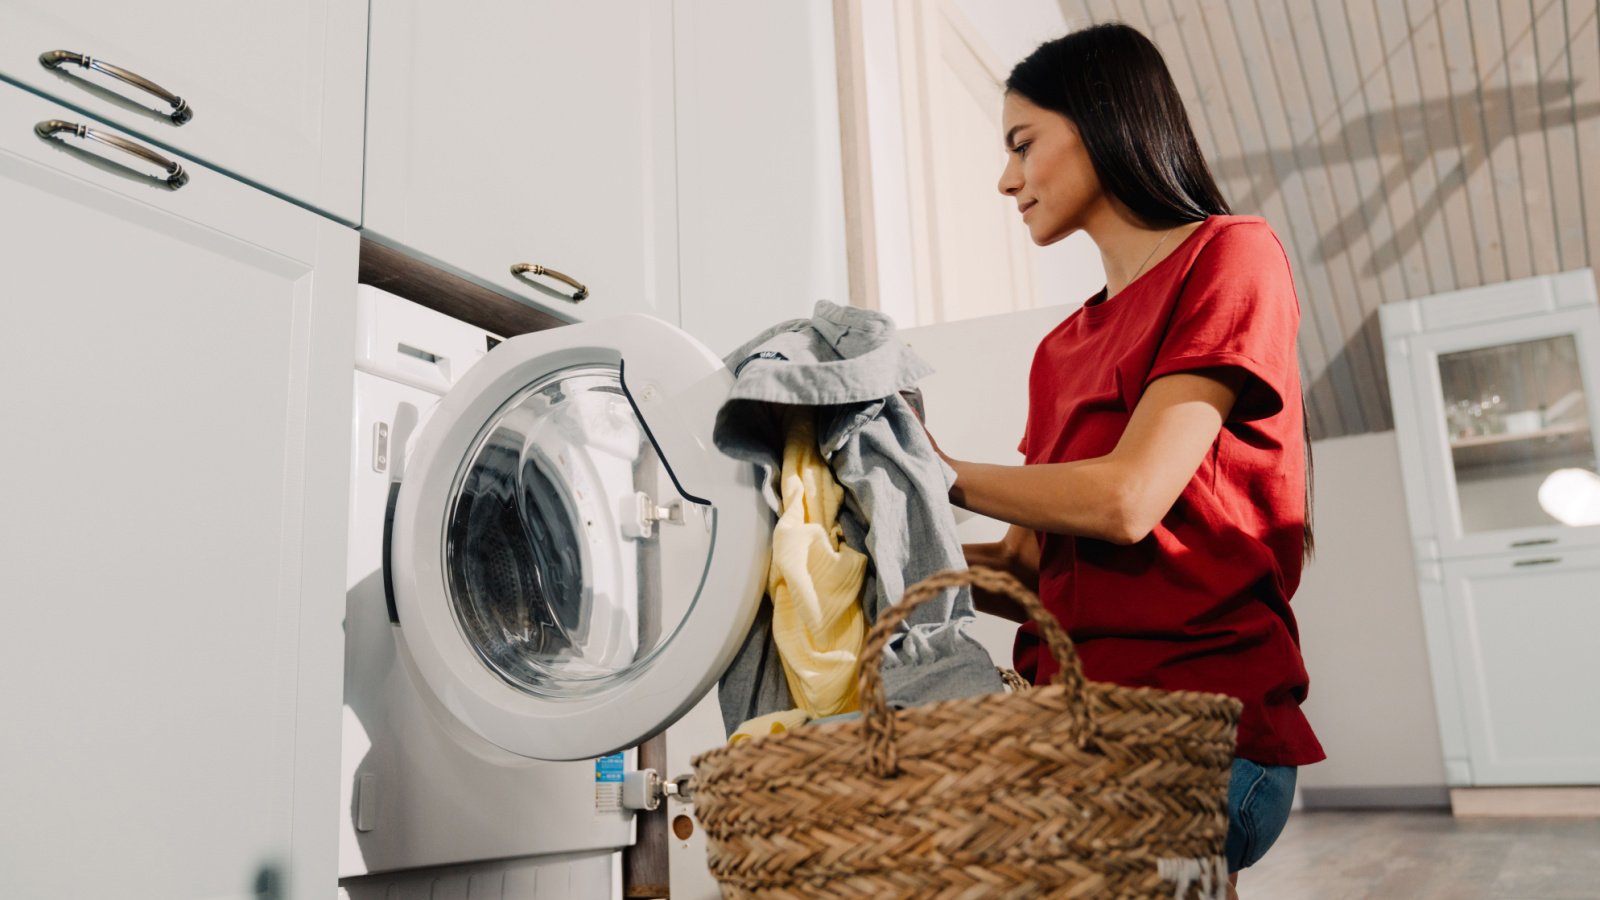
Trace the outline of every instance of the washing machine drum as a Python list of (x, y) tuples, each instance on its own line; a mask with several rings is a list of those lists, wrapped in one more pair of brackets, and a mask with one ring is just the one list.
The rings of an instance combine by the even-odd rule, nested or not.
[(499, 435), (491, 439), (465, 480), (447, 526), (446, 543), (450, 592), (459, 624), (484, 661), (511, 684), (532, 687), (549, 675), (549, 662), (581, 658), (585, 635), (584, 585), (579, 544), (571, 508), (559, 486), (536, 460), (521, 460), (514, 443)]
[(645, 317), (627, 317), (520, 337), (499, 345), (443, 399), (416, 436), (394, 506), (389, 555), (399, 630), (425, 684), (448, 711), (482, 736), (512, 752), (540, 759), (584, 759), (633, 745), (684, 713), (709, 689), (741, 643), (760, 598), (772, 518), (756, 486), (754, 467), (724, 457), (709, 444), (715, 415), (732, 377), (714, 356), (679, 330)]
[[(447, 508), (444, 541), (446, 587), (450, 606), (463, 637), (487, 667), (516, 689), (555, 698), (602, 688), (607, 680), (625, 676), (661, 644), (662, 629), (651, 625), (670, 608), (682, 619), (683, 606), (668, 601), (662, 593), (693, 588), (674, 580), (669, 566), (642, 539), (637, 519), (641, 495), (654, 499), (675, 491), (622, 385), (619, 368), (592, 365), (571, 367), (546, 375), (518, 393), (493, 414), (463, 462)], [(651, 528), (651, 539), (677, 556), (708, 554), (705, 529)], [(699, 518), (682, 512), (683, 498), (669, 498), (680, 518)]]

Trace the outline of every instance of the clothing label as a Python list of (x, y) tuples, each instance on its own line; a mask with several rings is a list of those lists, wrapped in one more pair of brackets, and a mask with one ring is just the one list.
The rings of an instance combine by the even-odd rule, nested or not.
[(623, 780), (624, 764), (623, 754), (619, 752), (595, 759), (595, 782), (600, 783), (616, 783), (620, 784)]
[(788, 361), (788, 357), (781, 353), (776, 351), (761, 351), (750, 356), (741, 361), (735, 368), (734, 373), (736, 378), (747, 364), (755, 360), (767, 360)]

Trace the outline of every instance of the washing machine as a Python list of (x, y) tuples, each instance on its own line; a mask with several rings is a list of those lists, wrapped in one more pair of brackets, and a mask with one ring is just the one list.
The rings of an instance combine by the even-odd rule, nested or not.
[(709, 693), (748, 630), (761, 595), (773, 520), (749, 466), (722, 456), (711, 444), (712, 423), (733, 379), (716, 355), (673, 326), (641, 315), (577, 324), (504, 340), (369, 286), (360, 287), (351, 492), (340, 860), (340, 893), (352, 899), (619, 897), (620, 849), (634, 841), (633, 807), (658, 801), (663, 789), (636, 768), (633, 747), (677, 719)]

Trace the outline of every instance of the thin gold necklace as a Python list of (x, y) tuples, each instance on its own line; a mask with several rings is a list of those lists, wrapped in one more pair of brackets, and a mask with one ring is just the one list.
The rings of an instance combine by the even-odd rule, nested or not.
[(1129, 284), (1136, 280), (1142, 272), (1145, 266), (1160, 248), (1164, 243), (1167, 238), (1176, 228), (1176, 225), (1163, 233), (1162, 237), (1140, 265), (1134, 274), (1129, 280)]

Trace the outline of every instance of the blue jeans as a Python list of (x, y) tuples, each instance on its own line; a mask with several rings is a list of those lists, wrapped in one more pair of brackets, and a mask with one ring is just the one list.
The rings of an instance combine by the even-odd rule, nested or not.
[(1292, 804), (1298, 768), (1291, 766), (1262, 765), (1243, 759), (1235, 759), (1232, 764), (1228, 794), (1228, 811), (1229, 825), (1226, 840), (1226, 854), (1229, 873), (1237, 872), (1259, 861), (1277, 838), (1286, 824)]

